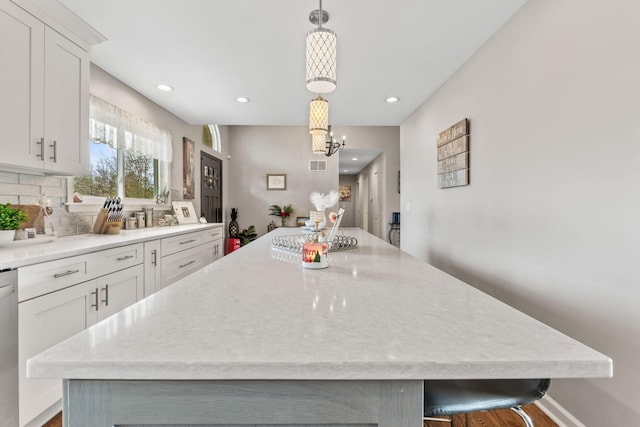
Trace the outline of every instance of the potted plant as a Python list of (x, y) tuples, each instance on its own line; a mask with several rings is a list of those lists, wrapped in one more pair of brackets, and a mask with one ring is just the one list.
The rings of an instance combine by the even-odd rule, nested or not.
[(293, 212), (293, 209), (291, 204), (281, 207), (278, 205), (272, 205), (269, 207), (270, 213), (269, 215), (273, 216), (277, 216), (281, 218), (281, 222), (283, 227), (286, 225), (286, 221)]
[(12, 241), (15, 237), (15, 230), (19, 229), (20, 224), (28, 220), (28, 217), (26, 213), (20, 209), (11, 207), (10, 202), (5, 204), (0, 204), (0, 241)]

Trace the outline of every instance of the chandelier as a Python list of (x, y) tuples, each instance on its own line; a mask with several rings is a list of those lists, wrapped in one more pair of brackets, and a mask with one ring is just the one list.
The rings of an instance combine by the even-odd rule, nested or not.
[(343, 136), (341, 141), (336, 141), (331, 130), (331, 124), (328, 127), (328, 133), (324, 135), (320, 134), (312, 135), (312, 150), (314, 154), (323, 154), (328, 157), (334, 154), (346, 146), (346, 136)]

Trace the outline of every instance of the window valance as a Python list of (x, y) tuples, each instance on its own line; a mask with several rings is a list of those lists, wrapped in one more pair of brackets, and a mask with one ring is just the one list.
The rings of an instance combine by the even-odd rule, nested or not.
[(90, 95), (90, 138), (95, 142), (107, 144), (114, 148), (120, 148), (166, 162), (172, 162), (172, 150), (171, 133), (150, 122), (146, 121), (95, 96)]

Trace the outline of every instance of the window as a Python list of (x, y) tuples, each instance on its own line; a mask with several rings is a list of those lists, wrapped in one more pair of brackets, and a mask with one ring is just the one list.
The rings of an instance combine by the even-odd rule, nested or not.
[(74, 191), (85, 196), (94, 196), (99, 197), (118, 196), (124, 199), (139, 199), (135, 202), (155, 201), (157, 196), (168, 192), (171, 160), (172, 160), (171, 137), (169, 132), (139, 118), (96, 97), (91, 96), (90, 105), (90, 175), (74, 178)]
[(222, 151), (220, 133), (218, 125), (209, 124), (203, 126), (203, 144), (210, 147), (215, 151), (219, 153)]

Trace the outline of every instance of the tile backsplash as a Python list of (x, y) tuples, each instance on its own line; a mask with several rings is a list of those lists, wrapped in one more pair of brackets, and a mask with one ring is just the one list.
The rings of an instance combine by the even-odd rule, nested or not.
[(0, 171), (0, 203), (7, 203), (25, 205), (31, 205), (38, 204), (43, 193), (50, 200), (53, 212), (49, 219), (55, 233), (59, 236), (64, 236), (91, 233), (97, 213), (75, 213), (68, 212), (65, 206), (67, 199), (67, 178), (62, 177), (42, 176)]

